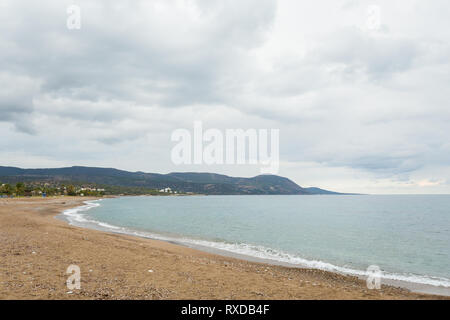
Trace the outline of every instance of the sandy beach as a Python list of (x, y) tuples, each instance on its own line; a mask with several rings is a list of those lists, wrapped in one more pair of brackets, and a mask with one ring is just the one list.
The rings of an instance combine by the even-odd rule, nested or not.
[[(410, 292), (406, 289), (382, 286), (381, 290), (368, 290), (365, 281), (356, 278), (318, 270), (291, 268), (252, 262), (211, 254), (165, 242), (74, 227), (54, 217), (63, 210), (80, 205), (90, 198), (61, 197), (57, 198), (0, 199), (0, 299), (435, 299), (448, 298)], [(68, 265), (79, 265), (81, 272), (81, 290), (69, 290), (66, 286)]]

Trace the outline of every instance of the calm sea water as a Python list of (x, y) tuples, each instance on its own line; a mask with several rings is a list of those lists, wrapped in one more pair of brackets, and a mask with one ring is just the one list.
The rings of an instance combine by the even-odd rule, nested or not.
[(65, 216), (72, 224), (184, 243), (188, 245), (198, 245), (280, 262), (360, 275), (365, 275), (367, 267), (371, 265), (379, 266), (385, 278), (450, 288), (450, 195), (422, 195), (316, 196), (202, 196), (158, 197), (127, 197), (90, 202), (84, 207), (65, 211)]

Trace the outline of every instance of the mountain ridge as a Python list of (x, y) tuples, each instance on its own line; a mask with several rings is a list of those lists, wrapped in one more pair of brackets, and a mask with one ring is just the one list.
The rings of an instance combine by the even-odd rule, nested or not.
[(233, 177), (221, 174), (202, 172), (173, 172), (166, 174), (140, 172), (133, 172), (112, 168), (77, 166), (57, 168), (26, 169), (15, 167), (0, 166), (0, 181), (12, 183), (16, 182), (51, 181), (72, 181), (105, 185), (129, 187), (141, 187), (158, 189), (167, 187), (184, 192), (189, 192), (207, 194), (231, 194), (274, 194), (297, 195), (328, 194), (342, 194), (318, 188), (303, 188), (288, 178), (275, 175), (259, 175), (251, 178)]

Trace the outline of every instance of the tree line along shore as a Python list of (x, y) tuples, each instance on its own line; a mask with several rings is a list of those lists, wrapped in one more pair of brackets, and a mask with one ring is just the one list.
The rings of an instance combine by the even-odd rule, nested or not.
[(173, 195), (177, 194), (181, 195), (188, 194), (193, 194), (180, 191), (175, 191), (168, 188), (158, 189), (154, 189), (135, 187), (114, 186), (104, 185), (100, 186), (96, 185), (72, 182), (27, 182), (5, 183), (0, 182), (0, 197), (4, 198), (19, 197), (36, 197), (59, 196), (74, 196), (101, 197), (111, 195)]

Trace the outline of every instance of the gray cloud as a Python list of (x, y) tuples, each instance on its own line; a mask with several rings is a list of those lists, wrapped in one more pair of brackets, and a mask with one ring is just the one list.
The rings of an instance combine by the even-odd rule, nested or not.
[(415, 58), (420, 54), (420, 45), (412, 40), (405, 37), (392, 36), (388, 33), (382, 33), (374, 35), (365, 33), (361, 30), (354, 27), (348, 27), (333, 33), (325, 38), (322, 44), (320, 44), (318, 50), (313, 53), (314, 59), (317, 59), (318, 63), (334, 64), (341, 68), (341, 74), (350, 76), (364, 74), (371, 80), (382, 80), (398, 72), (404, 72), (413, 67)]
[[(382, 178), (408, 182), (408, 189), (416, 181), (425, 181), (422, 185), (450, 179), (448, 87), (450, 80), (448, 19), (444, 13), (450, 6), (445, 0), (424, 6), (420, 1), (400, 1), (405, 6), (379, 1), (382, 12), (382, 27), (376, 31), (365, 29), (367, 2), (355, 1), (326, 2), (330, 10), (324, 11), (320, 6), (285, 0), (214, 1), (210, 0), (186, 1), (157, 0), (153, 1), (80, 1), (82, 24), (80, 31), (66, 29), (67, 7), (72, 1), (43, 1), (34, 5), (24, 1), (3, 1), (0, 13), (0, 133), (5, 138), (0, 143), (6, 160), (26, 150), (31, 158), (48, 163), (97, 164), (136, 170), (159, 171), (181, 170), (170, 165), (170, 132), (179, 127), (192, 128), (193, 120), (203, 120), (206, 127), (229, 128), (280, 128), (282, 160), (294, 167), (313, 164), (309, 170), (327, 170), (329, 176), (345, 173), (344, 181), (353, 175), (364, 175), (363, 184), (377, 186)], [(309, 176), (312, 184), (323, 178), (296, 171), (288, 166), (282, 172), (302, 183)], [(228, 174), (243, 174), (232, 167)], [(21, 165), (21, 160), (3, 165)]]
[[(147, 3), (127, 3), (123, 9), (117, 6), (121, 2), (93, 4), (89, 1), (79, 2), (83, 11), (82, 30), (71, 31), (65, 28), (65, 4), (61, 3), (48, 12), (44, 10), (49, 6), (25, 6), (21, 3), (11, 5), (11, 9), (24, 17), (19, 23), (3, 30), (2, 37), (17, 47), (18, 54), (11, 55), (6, 51), (2, 66), (6, 69), (16, 69), (43, 80), (41, 90), (45, 93), (84, 100), (119, 99), (174, 106), (196, 103), (217, 103), (217, 84), (220, 80), (221, 70), (232, 67), (239, 59), (241, 50), (248, 50), (261, 43), (264, 32), (274, 18), (274, 1), (259, 1), (251, 1), (237, 7), (236, 3), (215, 1), (194, 1), (191, 9), (199, 12), (190, 12), (176, 7), (174, 1)], [(42, 16), (47, 18), (42, 24)], [(246, 15), (251, 11), (251, 16)]]

